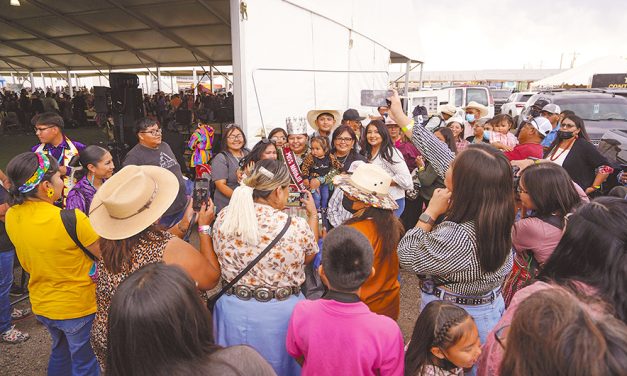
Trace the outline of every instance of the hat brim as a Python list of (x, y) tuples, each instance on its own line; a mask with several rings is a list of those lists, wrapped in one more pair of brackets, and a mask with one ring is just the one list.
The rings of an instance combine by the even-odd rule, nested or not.
[(345, 175), (338, 175), (333, 180), (334, 185), (350, 196), (364, 203), (377, 208), (388, 210), (395, 210), (399, 207), (395, 200), (389, 195), (377, 195), (372, 193), (368, 193), (353, 184), (349, 176)]
[(319, 115), (324, 113), (328, 113), (334, 116), (334, 123), (333, 128), (337, 127), (340, 123), (340, 114), (338, 111), (334, 110), (312, 110), (307, 113), (307, 120), (311, 128), (312, 128), (317, 131), (318, 131), (319, 127), (317, 126), (316, 121)]
[(464, 106), (464, 110), (469, 109), (475, 109), (479, 111), (480, 113), (480, 118), (482, 118), (488, 116), (489, 112), (488, 108), (486, 107), (470, 106), (466, 106), (465, 108)]
[(106, 239), (115, 240), (126, 239), (141, 232), (147, 228), (161, 217), (176, 199), (179, 189), (179, 183), (177, 177), (171, 172), (164, 168), (156, 166), (137, 166), (144, 170), (142, 171), (156, 182), (158, 189), (156, 194), (152, 202), (148, 208), (126, 219), (118, 219), (111, 217), (102, 202), (102, 197), (99, 193), (103, 192), (106, 184), (115, 185), (120, 183), (120, 179), (117, 179), (115, 174), (105, 182), (101, 188), (97, 191), (90, 206), (90, 212), (89, 217), (92, 227), (99, 236)]

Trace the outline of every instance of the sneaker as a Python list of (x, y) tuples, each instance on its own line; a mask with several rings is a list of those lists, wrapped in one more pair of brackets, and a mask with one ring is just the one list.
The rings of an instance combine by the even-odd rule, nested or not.
[(18, 321), (26, 318), (30, 316), (32, 312), (29, 308), (21, 309), (14, 308), (11, 314), (11, 317), (13, 321)]
[(9, 344), (18, 344), (26, 341), (30, 338), (29, 334), (21, 332), (21, 331), (15, 328), (14, 324), (9, 330), (1, 334), (0, 341), (5, 342)]

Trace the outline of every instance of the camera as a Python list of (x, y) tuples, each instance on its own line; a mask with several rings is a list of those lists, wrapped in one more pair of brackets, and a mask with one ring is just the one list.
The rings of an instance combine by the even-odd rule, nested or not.
[(203, 203), (208, 204), (209, 200), (209, 180), (206, 178), (198, 178), (194, 181), (194, 185), (192, 199), (193, 200), (192, 205), (193, 210), (197, 212), (201, 210)]

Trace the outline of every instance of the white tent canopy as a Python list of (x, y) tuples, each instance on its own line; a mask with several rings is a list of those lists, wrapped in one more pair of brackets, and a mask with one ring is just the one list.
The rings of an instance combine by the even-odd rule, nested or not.
[[(8, 0), (0, 1), (0, 71), (33, 76), (33, 72), (52, 72), (69, 77), (69, 71), (168, 67), (233, 65), (236, 121), (248, 128), (251, 121), (253, 133), (266, 121), (282, 123), (286, 116), (305, 116), (308, 109), (323, 106), (332, 106), (338, 109), (359, 106), (359, 89), (385, 89), (388, 84), (388, 67), (390, 62), (423, 61), (417, 32), (419, 16), (412, 0), (385, 2), (378, 0), (251, 0), (244, 2), (232, 0), (20, 0), (21, 6), (11, 7)], [(242, 12), (242, 4), (247, 4), (246, 13)]]
[(531, 84), (532, 89), (559, 87), (563, 85), (573, 86), (586, 85), (590, 85), (593, 74), (610, 73), (627, 73), (627, 58), (612, 56), (596, 59), (582, 65), (543, 79), (536, 81)]

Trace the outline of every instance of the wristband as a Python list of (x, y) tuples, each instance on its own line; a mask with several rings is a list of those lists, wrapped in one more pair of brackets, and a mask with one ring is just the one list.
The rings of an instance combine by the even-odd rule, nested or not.
[(592, 186), (592, 189), (593, 187), (596, 191), (597, 190), (601, 189), (601, 185), (595, 185), (597, 186)]
[(211, 235), (212, 233), (212, 226), (210, 225), (200, 225), (202, 226), (198, 226), (198, 229), (199, 233), (207, 235)]
[(411, 120), (411, 122), (409, 124), (402, 127), (401, 128), (402, 131), (405, 132), (409, 131), (409, 130), (413, 129), (414, 124), (414, 120)]

